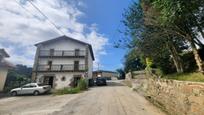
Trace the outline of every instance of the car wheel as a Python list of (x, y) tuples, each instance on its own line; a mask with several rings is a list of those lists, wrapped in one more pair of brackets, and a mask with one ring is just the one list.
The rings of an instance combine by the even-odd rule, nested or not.
[(38, 94), (39, 96), (39, 91), (34, 91), (33, 95), (37, 96)]
[(13, 96), (17, 96), (17, 92), (15, 91), (14, 91), (10, 94)]

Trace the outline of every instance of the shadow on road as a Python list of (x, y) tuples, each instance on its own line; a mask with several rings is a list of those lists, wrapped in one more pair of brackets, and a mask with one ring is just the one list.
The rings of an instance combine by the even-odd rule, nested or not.
[(109, 81), (107, 82), (107, 86), (125, 86), (123, 84), (119, 82)]
[(111, 87), (124, 86), (123, 84), (118, 81), (107, 81), (107, 85), (98, 86), (94, 86), (91, 88), (104, 87)]

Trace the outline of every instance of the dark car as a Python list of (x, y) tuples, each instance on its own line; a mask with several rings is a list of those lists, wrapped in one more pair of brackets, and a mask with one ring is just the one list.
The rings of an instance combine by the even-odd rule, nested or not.
[(89, 80), (88, 84), (89, 82), (89, 87), (91, 87), (95, 85), (94, 83), (94, 79), (89, 79)]
[(106, 78), (101, 77), (97, 77), (99, 78), (96, 78), (96, 85), (98, 86), (107, 85), (106, 80)]

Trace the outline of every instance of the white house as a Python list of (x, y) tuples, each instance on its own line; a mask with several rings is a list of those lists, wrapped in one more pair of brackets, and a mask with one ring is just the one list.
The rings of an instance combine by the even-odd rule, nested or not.
[(7, 52), (3, 49), (0, 49), (0, 91), (3, 91), (5, 83), (7, 76), (8, 69), (15, 67), (12, 65), (12, 64), (5, 60), (5, 58), (6, 58), (10, 57)]
[(52, 88), (57, 89), (58, 89), (71, 86), (75, 86), (80, 78), (83, 77), (88, 78), (86, 79), (92, 78), (92, 73), (94, 56), (93, 52), (92, 47), (90, 44), (71, 38), (66, 36), (63, 36), (35, 44), (36, 48), (37, 47), (35, 59), (33, 67), (33, 72), (32, 77), (33, 81), (44, 84), (48, 84), (52, 86)]

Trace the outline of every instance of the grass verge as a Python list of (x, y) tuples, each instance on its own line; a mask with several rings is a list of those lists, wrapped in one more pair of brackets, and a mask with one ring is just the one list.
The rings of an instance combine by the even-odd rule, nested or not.
[(84, 91), (88, 89), (88, 84), (86, 79), (80, 79), (78, 83), (77, 87), (72, 88), (74, 87), (69, 87), (61, 89), (56, 90), (52, 93), (55, 95), (71, 94), (81, 93), (79, 92)]
[(54, 91), (54, 95), (58, 95), (69, 94), (75, 94), (80, 92), (80, 90), (77, 86), (76, 88), (65, 88)]
[(201, 73), (183, 73), (179, 74), (174, 74), (166, 75), (162, 78), (169, 79), (178, 80), (183, 81), (187, 81), (200, 82), (204, 82), (204, 75)]

